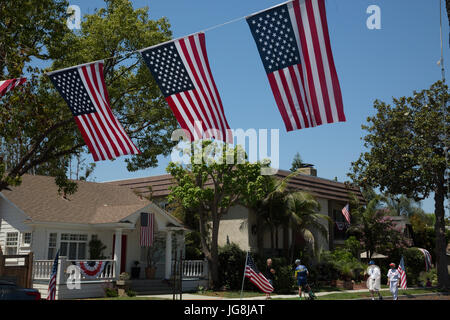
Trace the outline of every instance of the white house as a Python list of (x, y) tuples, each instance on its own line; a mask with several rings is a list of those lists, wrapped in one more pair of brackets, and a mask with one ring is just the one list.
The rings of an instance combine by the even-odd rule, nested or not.
[[(328, 234), (326, 238), (313, 230), (314, 237), (322, 249), (329, 250), (344, 244), (346, 237), (346, 230), (348, 226), (341, 212), (342, 208), (350, 201), (350, 193), (352, 193), (364, 204), (364, 199), (359, 188), (340, 182), (318, 177), (316, 169), (309, 167), (300, 169), (301, 173), (291, 178), (288, 183), (288, 189), (306, 191), (313, 195), (320, 204), (320, 213), (331, 217), (334, 223), (329, 225), (325, 220), (324, 224), (328, 230)], [(238, 244), (242, 250), (258, 251), (257, 245), (256, 218), (255, 214), (242, 205), (234, 205), (220, 221), (219, 232), (219, 245), (224, 245), (229, 242)], [(141, 178), (121, 180), (108, 182), (108, 184), (127, 187), (139, 194), (146, 196), (151, 195), (153, 201), (163, 208), (167, 203), (167, 197), (170, 192), (169, 187), (176, 183), (169, 174)], [(282, 227), (278, 231), (278, 238), (275, 242), (275, 248), (272, 248), (270, 233), (267, 229), (263, 235), (263, 254), (275, 256), (282, 254), (284, 237)], [(279, 170), (274, 177), (282, 180), (292, 172), (284, 170)], [(300, 239), (293, 239), (291, 230), (287, 230), (289, 243), (303, 241)]]
[[(102, 183), (77, 181), (78, 189), (76, 193), (65, 197), (59, 194), (53, 177), (24, 175), (20, 186), (11, 188), (0, 193), (0, 247), (5, 255), (27, 254), (32, 251), (34, 256), (33, 275), (33, 286), (40, 289), (43, 299), (47, 294), (47, 286), (56, 252), (60, 249), (60, 275), (58, 279), (58, 291), (57, 295), (59, 299), (92, 297), (104, 296), (104, 284), (117, 280), (121, 272), (131, 273), (131, 268), (135, 266), (135, 261), (139, 262), (140, 270), (139, 279), (135, 279), (133, 283), (142, 291), (151, 291), (150, 286), (160, 285), (161, 279), (171, 279), (173, 258), (184, 251), (184, 235), (187, 230), (180, 221), (153, 203), (137, 195), (129, 188)], [(89, 261), (89, 242), (93, 239), (99, 239), (106, 247), (103, 253), (107, 267), (97, 279), (82, 278), (81, 289), (69, 290), (67, 284), (68, 278), (67, 267), (78, 261)], [(147, 264), (147, 248), (140, 247), (140, 213), (153, 213), (155, 218), (155, 236), (162, 239), (161, 252), (156, 271), (155, 280), (146, 282), (144, 269)], [(196, 272), (185, 270), (188, 275), (196, 279), (203, 277), (207, 272), (202, 261), (191, 262), (185, 265), (195, 267)], [(190, 282), (191, 287), (198, 284)]]

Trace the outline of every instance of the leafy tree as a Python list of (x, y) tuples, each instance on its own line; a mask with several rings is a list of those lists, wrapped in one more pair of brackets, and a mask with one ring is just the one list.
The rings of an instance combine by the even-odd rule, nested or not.
[(382, 196), (376, 196), (365, 205), (359, 205), (355, 197), (352, 196), (351, 204), (352, 220), (352, 225), (346, 230), (350, 235), (354, 235), (360, 242), (370, 259), (375, 252), (387, 254), (391, 254), (394, 250), (404, 248), (411, 245), (410, 241), (404, 237), (403, 232), (397, 228), (389, 216), (385, 213), (389, 212), (382, 207)]
[(425, 212), (420, 208), (420, 204), (412, 199), (408, 198), (403, 195), (396, 196), (394, 195), (387, 194), (383, 197), (387, 205), (387, 209), (389, 210), (389, 214), (395, 216), (399, 216), (403, 215), (409, 217), (415, 214), (420, 214)]
[[(150, 20), (147, 7), (134, 10), (129, 0), (105, 0), (106, 7), (83, 17), (80, 31), (72, 32), (65, 25), (67, 2), (55, 0), (1, 2), (0, 15), (7, 14), (6, 24), (8, 31), (0, 34), (0, 70), (2, 77), (18, 77), (24, 72), (23, 67), (33, 56), (53, 62), (49, 69), (54, 70), (106, 58), (104, 66), (104, 73), (113, 112), (142, 153), (126, 159), (128, 169), (132, 171), (157, 166), (157, 155), (168, 155), (174, 143), (170, 140), (171, 133), (177, 126), (176, 120), (139, 53), (129, 52), (170, 40), (172, 36), (167, 19)], [(83, 154), (87, 149), (69, 109), (46, 76), (41, 75), (42, 70), (36, 67), (28, 68), (30, 81), (20, 90), (15, 90), (0, 100), (0, 190), (19, 183), (22, 175), (41, 167), (46, 168), (48, 174), (58, 176), (63, 187), (73, 188), (64, 178), (67, 173), (67, 163), (71, 157)], [(2, 52), (3, 44), (13, 43), (17, 43)]]
[(292, 163), (290, 171), (293, 172), (297, 171), (300, 168), (302, 168), (303, 162), (299, 153), (297, 152), (295, 155), (293, 160)]
[(444, 206), (445, 200), (448, 196), (448, 180), (446, 176), (448, 149), (450, 133), (449, 98), (448, 86), (439, 80), (428, 89), (416, 92), (410, 97), (393, 98), (393, 106), (377, 100), (373, 103), (377, 112), (374, 116), (368, 118), (368, 124), (361, 127), (368, 132), (364, 139), (364, 146), (369, 150), (361, 154), (358, 160), (352, 163), (352, 171), (349, 175), (355, 182), (362, 186), (379, 187), (381, 192), (397, 195), (402, 194), (417, 201), (424, 199), (434, 192), (436, 224), (435, 222), (437, 267), (440, 287), (450, 288), (447, 266), (445, 234), (445, 211)]
[(216, 289), (219, 285), (218, 256), (218, 239), (220, 220), (232, 206), (237, 204), (244, 199), (252, 197), (260, 193), (263, 177), (261, 173), (262, 163), (246, 163), (246, 155), (238, 145), (234, 149), (211, 141), (202, 141), (201, 144), (192, 144), (193, 151), (188, 165), (170, 162), (166, 170), (174, 178), (176, 185), (170, 188), (171, 192), (168, 197), (169, 202), (177, 201), (185, 208), (197, 213), (199, 223), (198, 227), (201, 237), (201, 247), (204, 254), (209, 263), (211, 276), (211, 286)]
[[(293, 230), (293, 240), (300, 234), (307, 242), (316, 243), (314, 238), (313, 231), (319, 231), (324, 237), (328, 237), (328, 230), (323, 223), (331, 219), (326, 215), (320, 214), (320, 205), (312, 195), (303, 191), (296, 191), (288, 190), (287, 185), (288, 181), (298, 173), (293, 173), (281, 180), (277, 180), (271, 177), (265, 181), (264, 188), (264, 197), (255, 203), (255, 210), (258, 223), (261, 227), (257, 234), (263, 234), (265, 228), (270, 230), (271, 238), (271, 245), (272, 249), (278, 247), (278, 232), (281, 226), (283, 230), (283, 246), (285, 249), (286, 257), (293, 261), (294, 249), (294, 240), (291, 246), (289, 248), (289, 229)], [(260, 242), (258, 248), (262, 250), (262, 245)]]

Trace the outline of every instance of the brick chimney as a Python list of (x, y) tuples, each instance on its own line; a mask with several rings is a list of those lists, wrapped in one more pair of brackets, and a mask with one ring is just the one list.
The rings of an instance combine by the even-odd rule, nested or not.
[(299, 172), (306, 175), (315, 176), (316, 178), (317, 174), (317, 170), (312, 166), (304, 166), (306, 167), (300, 168), (298, 170)]

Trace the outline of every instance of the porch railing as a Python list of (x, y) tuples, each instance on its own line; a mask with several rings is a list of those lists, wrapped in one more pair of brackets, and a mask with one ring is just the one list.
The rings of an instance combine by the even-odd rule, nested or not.
[[(49, 280), (50, 278), (54, 260), (35, 260), (33, 263), (33, 280)], [(80, 275), (80, 280), (83, 282), (94, 281), (98, 280), (103, 281), (115, 279), (115, 260), (88, 260), (91, 261), (102, 261), (105, 263), (107, 263), (102, 272), (99, 276), (94, 279), (86, 277), (82, 272)], [(67, 271), (68, 271), (68, 267), (81, 260), (68, 260), (61, 256), (59, 261), (60, 265), (60, 271), (61, 269), (60, 279), (66, 282), (70, 275)]]
[[(184, 260), (183, 263), (182, 270), (183, 274), (183, 278), (187, 279), (192, 278), (206, 278), (208, 273), (207, 265), (208, 267), (208, 265), (206, 260)], [(174, 266), (175, 262), (176, 261), (172, 261), (172, 271)], [(177, 272), (179, 269), (179, 262), (177, 262)]]

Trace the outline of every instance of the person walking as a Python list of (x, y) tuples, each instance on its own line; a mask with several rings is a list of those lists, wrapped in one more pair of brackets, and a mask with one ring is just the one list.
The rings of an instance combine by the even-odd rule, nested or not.
[[(273, 286), (275, 271), (272, 265), (272, 259), (270, 258), (268, 258), (266, 262), (266, 269), (264, 273), (264, 275), (272, 286)], [(270, 294), (271, 293), (267, 293), (266, 295), (266, 299), (271, 299)]]
[(307, 282), (307, 277), (309, 274), (309, 272), (306, 266), (302, 265), (300, 259), (296, 259), (295, 262), (296, 266), (294, 275), (297, 281), (299, 298), (301, 301), (301, 297), (302, 289), (306, 290), (308, 289)]
[(369, 263), (369, 267), (367, 268), (366, 273), (368, 277), (366, 284), (371, 294), (372, 298), (372, 300), (375, 300), (374, 294), (377, 293), (379, 300), (383, 299), (380, 292), (380, 284), (381, 274), (380, 269), (375, 263), (372, 259)]
[(390, 263), (390, 268), (387, 275), (387, 283), (389, 287), (390, 291), (393, 296), (393, 300), (398, 300), (398, 288), (399, 284), (400, 274), (397, 268), (395, 268), (395, 263)]

